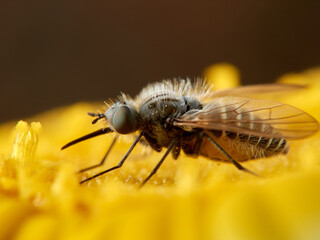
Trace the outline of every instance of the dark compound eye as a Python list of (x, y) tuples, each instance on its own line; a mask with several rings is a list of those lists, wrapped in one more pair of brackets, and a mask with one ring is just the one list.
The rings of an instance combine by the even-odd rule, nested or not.
[(126, 134), (131, 133), (137, 130), (137, 114), (134, 110), (133, 112), (129, 107), (125, 106), (120, 106), (119, 109), (116, 110), (112, 118), (112, 125), (115, 130), (119, 133), (122, 134)]

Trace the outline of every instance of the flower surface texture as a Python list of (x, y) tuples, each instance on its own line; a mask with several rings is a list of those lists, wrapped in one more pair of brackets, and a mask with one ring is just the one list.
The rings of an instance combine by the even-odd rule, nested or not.
[[(143, 188), (139, 189), (139, 185), (148, 175), (160, 159), (164, 152), (158, 153), (139, 145), (134, 150), (121, 169), (116, 170), (81, 185), (78, 182), (109, 167), (115, 166), (126, 152), (134, 139), (127, 137), (120, 138), (103, 166), (80, 174), (76, 171), (100, 162), (114, 136), (113, 132), (78, 144), (62, 151), (59, 149), (67, 142), (98, 129), (103, 123), (91, 125), (92, 119), (85, 114), (94, 111), (99, 107), (99, 103), (78, 103), (73, 105), (45, 112), (24, 121), (3, 123), (0, 128), (0, 239), (124, 239), (270, 239), (320, 239), (320, 133), (305, 139), (291, 141), (289, 154), (243, 162), (244, 166), (262, 176), (258, 177), (239, 171), (231, 164), (211, 161), (203, 157), (191, 158), (182, 153), (176, 162), (170, 155), (158, 171)], [(307, 85), (303, 89), (270, 97), (299, 108), (310, 114), (319, 121), (320, 117), (320, 69), (311, 69), (304, 72), (284, 75), (277, 82)], [(207, 68), (204, 77), (219, 89), (239, 86), (240, 81), (237, 69), (227, 64), (220, 64)]]

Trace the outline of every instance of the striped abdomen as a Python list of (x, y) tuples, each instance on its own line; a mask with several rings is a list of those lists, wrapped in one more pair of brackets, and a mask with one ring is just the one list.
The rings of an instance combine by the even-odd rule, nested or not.
[(252, 146), (258, 147), (266, 151), (272, 153), (270, 154), (287, 153), (288, 151), (288, 144), (286, 140), (285, 139), (277, 138), (271, 138), (255, 136), (251, 135), (241, 134), (230, 132), (226, 132), (224, 133), (230, 140), (234, 140), (236, 139), (240, 141), (241, 142), (250, 144)]
[[(222, 131), (210, 130), (205, 132), (212, 137), (221, 147), (237, 161), (243, 161), (265, 157), (268, 157), (279, 154), (284, 154), (288, 152), (289, 148), (288, 142), (284, 139), (278, 138), (272, 138), (260, 137), (251, 135), (241, 134), (233, 132), (228, 132)], [(218, 160), (227, 160), (226, 157), (217, 150), (208, 139), (204, 139), (202, 144), (200, 148), (200, 154), (211, 159)]]

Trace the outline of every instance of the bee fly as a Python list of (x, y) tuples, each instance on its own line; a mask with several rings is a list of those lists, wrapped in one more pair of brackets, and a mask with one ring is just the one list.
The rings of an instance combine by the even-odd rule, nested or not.
[(115, 137), (103, 159), (99, 164), (78, 171), (83, 172), (102, 165), (113, 147), (119, 134), (132, 134), (138, 132), (138, 135), (127, 152), (117, 165), (79, 182), (83, 183), (122, 166), (138, 142), (147, 144), (153, 149), (159, 153), (163, 147), (167, 149), (163, 156), (147, 178), (142, 183), (141, 187), (155, 174), (170, 152), (175, 160), (177, 159), (181, 151), (190, 156), (196, 157), (200, 155), (213, 160), (232, 162), (239, 170), (256, 175), (255, 173), (242, 166), (239, 162), (281, 154), (285, 154), (289, 151), (288, 139), (299, 139), (309, 136), (318, 130), (318, 122), (310, 115), (292, 106), (272, 101), (243, 97), (249, 95), (295, 89), (299, 87), (293, 85), (267, 84), (243, 87), (227, 90), (211, 91), (211, 86), (204, 81), (197, 80), (193, 85), (189, 80), (176, 80), (172, 81), (164, 81), (149, 85), (143, 89), (139, 95), (134, 99), (122, 94), (117, 101), (109, 104), (107, 110), (103, 113), (88, 113), (91, 117), (96, 117), (92, 122), (93, 124), (102, 119), (106, 120), (108, 126), (72, 141), (61, 148), (64, 149), (79, 142), (93, 137), (112, 132), (116, 133)]

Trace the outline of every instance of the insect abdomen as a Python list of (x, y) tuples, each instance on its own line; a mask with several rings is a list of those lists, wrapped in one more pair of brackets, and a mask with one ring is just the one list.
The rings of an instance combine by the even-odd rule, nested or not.
[(250, 144), (251, 145), (259, 147), (267, 152), (270, 152), (271, 154), (286, 153), (288, 152), (288, 144), (286, 140), (285, 139), (277, 138), (273, 138), (261, 137), (243, 134), (239, 134), (238, 136), (237, 134), (238, 139), (242, 142), (246, 142)]
[[(289, 148), (289, 144), (285, 139), (279, 138), (272, 138), (262, 137), (245, 134), (238, 133), (227, 131), (210, 130), (208, 132), (211, 137), (227, 152), (235, 159), (238, 161), (245, 161), (247, 160), (273, 156), (279, 154), (284, 154), (288, 152)], [(210, 142), (205, 139), (201, 147), (200, 154), (209, 158), (216, 160), (227, 160)]]

